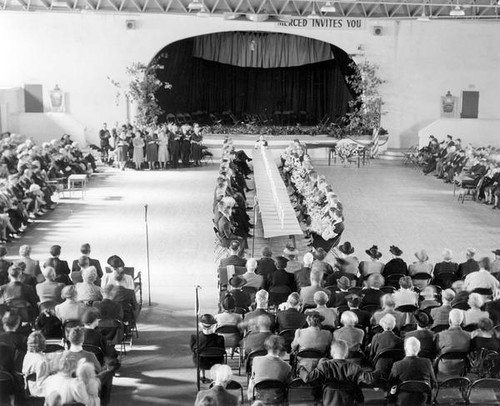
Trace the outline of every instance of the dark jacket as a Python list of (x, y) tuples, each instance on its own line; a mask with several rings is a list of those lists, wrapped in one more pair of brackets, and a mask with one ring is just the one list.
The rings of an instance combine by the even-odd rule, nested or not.
[[(376, 355), (380, 353), (385, 350), (396, 349), (403, 349), (403, 340), (399, 337), (395, 335), (392, 331), (386, 331), (377, 334), (373, 337), (370, 349), (370, 359), (374, 359)], [(392, 361), (387, 359), (380, 359), (375, 366), (376, 369), (384, 372), (388, 374), (392, 365)]]
[(469, 259), (465, 262), (458, 265), (458, 270), (457, 274), (458, 278), (462, 279), (466, 277), (469, 274), (476, 271), (479, 271), (479, 266), (478, 262), (471, 258), (472, 259)]
[(306, 316), (301, 312), (294, 308), (291, 308), (284, 311), (279, 311), (276, 316), (277, 319), (278, 329), (280, 331), (287, 329), (298, 329), (303, 328), (306, 324)]
[(303, 268), (294, 274), (296, 286), (299, 291), (302, 287), (309, 286), (310, 286), (310, 278), (311, 268), (307, 267), (303, 267)]
[(231, 265), (240, 267), (244, 267), (246, 264), (247, 260), (244, 258), (242, 258), (237, 255), (232, 255), (228, 257), (221, 259), (220, 264), (220, 266), (226, 266)]
[(275, 263), (273, 259), (268, 257), (262, 257), (262, 258), (258, 260), (258, 265), (256, 271), (257, 274), (262, 275), (265, 279), (269, 279), (271, 274), (273, 274), (276, 270), (276, 268)]
[(244, 315), (244, 318), (245, 324), (250, 324), (251, 320), (256, 318), (260, 316), (265, 316), (269, 318), (271, 324), (270, 328), (271, 332), (276, 330), (276, 317), (272, 314), (263, 309), (259, 308), (258, 308), (253, 311), (249, 312)]
[(296, 292), (296, 285), (295, 281), (294, 274), (289, 273), (284, 269), (277, 269), (272, 275), (270, 279), (269, 289), (279, 286), (288, 286), (291, 292)]
[(391, 275), (398, 274), (407, 275), (408, 270), (408, 266), (405, 261), (404, 261), (400, 258), (397, 257), (392, 259), (388, 262), (386, 264), (384, 268), (383, 273), (384, 278), (386, 278)]
[[(225, 348), (224, 337), (220, 335), (214, 334), (210, 334), (206, 335), (201, 330), (199, 333), (199, 342), (197, 346), (196, 334), (191, 335), (190, 340), (190, 347), (193, 354), (193, 360), (196, 366), (197, 362), (197, 354), (202, 352), (205, 348), (214, 348), (214, 347), (223, 349)], [(224, 357), (217, 358), (216, 357), (208, 359), (200, 359), (200, 368), (206, 369), (210, 369), (213, 365), (218, 364), (222, 364), (224, 360)]]

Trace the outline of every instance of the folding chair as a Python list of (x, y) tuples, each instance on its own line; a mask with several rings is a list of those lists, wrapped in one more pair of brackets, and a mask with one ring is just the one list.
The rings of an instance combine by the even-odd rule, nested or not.
[(408, 392), (413, 394), (424, 393), (427, 395), (426, 404), (432, 404), (432, 389), (428, 382), (423, 381), (413, 380), (409, 380), (403, 382), (398, 385), (396, 392), (396, 397), (402, 392)]
[(96, 357), (101, 366), (104, 364), (104, 354), (101, 348), (97, 346), (90, 344), (83, 344), (82, 348), (86, 351), (93, 353)]
[(14, 377), (9, 373), (4, 371), (0, 371), (0, 404), (4, 404), (9, 405), (11, 404), (11, 398), (14, 394)]
[(283, 382), (275, 380), (266, 380), (256, 383), (253, 389), (253, 393), (252, 400), (258, 400), (262, 401), (266, 405), (279, 405), (286, 404), (287, 398), (287, 386)]
[(484, 378), (478, 380), (474, 382), (470, 385), (469, 390), (467, 394), (467, 405), (500, 405), (500, 379), (494, 378)]
[(311, 367), (315, 367), (321, 358), (325, 357), (325, 353), (319, 350), (315, 349), (306, 348), (298, 351), (294, 354), (293, 358), (292, 367), (292, 373), (296, 375), (298, 365), (304, 361), (308, 363)]
[(217, 347), (207, 347), (199, 352), (198, 356), (201, 370), (203, 375), (203, 379), (205, 379), (205, 370), (211, 368), (214, 364), (220, 363), (219, 359), (223, 358), (223, 363), (227, 364), (227, 355), (225, 349)]
[[(405, 356), (404, 350), (400, 349), (387, 349), (389, 350), (384, 350), (376, 354), (372, 362), (374, 369), (379, 370), (390, 372), (393, 364), (398, 361), (402, 360)], [(380, 361), (383, 364), (382, 367), (379, 364)]]
[[(239, 391), (240, 393), (240, 404), (244, 404), (244, 394), (242, 385), (238, 381), (232, 380), (230, 380), (226, 385), (225, 389), (229, 391)], [(212, 382), (209, 387), (210, 388), (214, 387), (214, 382)]]
[(291, 344), (295, 336), (295, 333), (296, 329), (285, 329), (281, 331), (280, 330), (279, 334), (284, 340), (284, 348), (287, 353), (291, 353)]
[(225, 348), (231, 348), (231, 359), (233, 359), (233, 356), (236, 349), (238, 349), (238, 376), (241, 372), (241, 367), (243, 359), (243, 350), (240, 344), (242, 338), (242, 334), (238, 327), (234, 325), (228, 325), (226, 326), (221, 326), (216, 329), (215, 333), (224, 337)]
[(466, 374), (469, 363), (468, 358), (468, 352), (449, 352), (441, 354), (436, 360), (435, 363), (435, 369), (436, 375), (440, 374), (440, 376), (465, 376)]
[(124, 340), (124, 336), (125, 328), (123, 322), (117, 319), (101, 319), (98, 323), (96, 330), (103, 336), (106, 341), (107, 345), (112, 346), (120, 345), (120, 354), (126, 354), (126, 348)]
[(439, 403), (439, 395), (443, 390), (450, 389), (457, 389), (460, 394), (460, 398), (451, 397), (450, 394), (451, 391), (447, 391), (445, 398), (444, 396), (445, 403), (451, 403), (456, 404), (460, 401), (467, 402), (467, 395), (469, 386), (471, 383), (469, 379), (465, 377), (459, 377), (447, 379), (439, 384), (434, 397), (434, 403), (437, 404)]
[(263, 356), (267, 355), (267, 351), (265, 350), (255, 350), (257, 351), (253, 351), (246, 356), (245, 359), (245, 369), (247, 377), (247, 383), (249, 382), (252, 371), (253, 359), (258, 356)]
[(288, 405), (322, 405), (322, 385), (315, 385), (303, 382), (301, 378), (294, 378), (288, 385), (287, 391), (288, 393)]

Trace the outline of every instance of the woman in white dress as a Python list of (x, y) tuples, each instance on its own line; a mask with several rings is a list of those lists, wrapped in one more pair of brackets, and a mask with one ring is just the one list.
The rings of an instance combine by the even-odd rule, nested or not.
[(135, 165), (136, 170), (141, 170), (141, 166), (144, 161), (144, 146), (145, 144), (143, 139), (139, 133), (137, 133), (135, 137), (133, 139), (133, 148), (134, 146), (133, 155), (133, 161)]
[(168, 148), (168, 137), (165, 131), (161, 130), (159, 133), (158, 138), (158, 146), (159, 144), (158, 153), (158, 159), (161, 165), (161, 168), (164, 169), (169, 161), (170, 160)]

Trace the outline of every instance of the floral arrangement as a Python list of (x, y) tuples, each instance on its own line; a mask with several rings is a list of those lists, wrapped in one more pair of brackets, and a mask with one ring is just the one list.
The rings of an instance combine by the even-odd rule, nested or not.
[[(335, 230), (343, 222), (342, 209), (342, 205), (333, 192), (330, 186), (326, 183), (324, 176), (318, 176), (314, 169), (309, 156), (300, 142), (294, 141), (285, 151), (282, 156), (283, 165), (282, 172), (289, 190), (289, 194), (298, 196), (296, 200), (304, 202), (301, 206), (302, 212), (299, 210), (299, 218), (310, 233), (314, 233), (320, 236), (326, 241), (331, 240), (338, 235)], [(304, 221), (304, 217), (310, 217), (310, 222)]]
[(342, 139), (337, 142), (335, 149), (339, 157), (343, 161), (344, 166), (348, 163), (349, 159), (357, 154), (358, 144), (348, 139)]
[(307, 135), (311, 136), (322, 135), (326, 135), (338, 138), (342, 138), (346, 136), (337, 126), (332, 124), (327, 126), (303, 126), (299, 125), (293, 126), (263, 125), (247, 124), (243, 123), (235, 126), (231, 126), (218, 124), (207, 127), (207, 133), (216, 134), (247, 135), (262, 135), (271, 136), (294, 135)]

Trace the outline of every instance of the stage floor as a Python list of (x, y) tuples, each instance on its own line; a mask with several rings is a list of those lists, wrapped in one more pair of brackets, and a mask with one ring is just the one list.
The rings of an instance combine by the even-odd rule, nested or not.
[[(206, 167), (164, 171), (143, 172), (106, 170), (91, 181), (86, 199), (63, 200), (56, 210), (27, 232), (15, 246), (9, 244), (9, 254), (15, 254), (20, 243), (33, 244), (33, 258), (46, 260), (50, 245), (58, 243), (63, 247), (62, 258), (71, 261), (79, 256), (79, 246), (86, 241), (92, 245), (92, 256), (104, 262), (112, 254), (121, 255), (127, 265), (143, 271), (145, 306), (139, 322), (140, 337), (125, 358), (112, 397), (112, 404), (143, 406), (156, 404), (192, 405), (195, 397), (195, 375), (189, 347), (189, 336), (194, 330), (194, 285), (200, 284), (202, 313), (214, 311), (217, 303), (216, 268), (213, 258), (212, 202), (217, 166), (213, 164)], [(500, 213), (486, 206), (467, 201), (462, 206), (452, 195), (452, 188), (431, 176), (427, 178), (398, 162), (374, 161), (363, 168), (334, 166), (328, 167), (325, 160), (314, 160), (318, 173), (325, 175), (344, 205), (346, 231), (342, 239), (351, 241), (359, 258), (366, 258), (364, 250), (376, 243), (384, 255), (381, 260), (389, 260), (388, 246), (396, 244), (404, 251), (404, 260), (412, 261), (414, 252), (422, 247), (428, 249), (432, 261), (440, 260), (440, 251), (445, 247), (453, 249), (457, 260), (462, 260), (465, 247), (474, 246), (479, 249), (478, 256), (491, 255), (490, 250), (500, 248)], [(144, 204), (149, 204), (149, 227), (151, 262), (151, 294), (153, 305), (148, 307), (146, 264)]]

